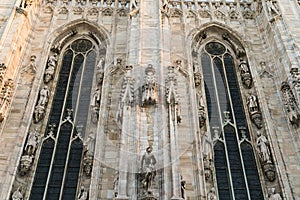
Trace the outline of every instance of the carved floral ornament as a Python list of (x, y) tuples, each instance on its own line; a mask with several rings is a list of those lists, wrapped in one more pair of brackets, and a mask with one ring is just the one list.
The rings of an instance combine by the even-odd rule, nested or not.
[(247, 2), (239, 2), (241, 1), (233, 2), (229, 2), (223, 1), (225, 2), (214, 1), (210, 3), (204, 1), (200, 1), (196, 3), (186, 0), (185, 0), (182, 5), (180, 1), (176, 1), (162, 0), (161, 13), (167, 17), (178, 17), (185, 16), (188, 18), (192, 17), (211, 18), (215, 18), (225, 20), (225, 19), (236, 20), (243, 18), (246, 19), (254, 19), (255, 15), (261, 10), (261, 3), (257, 1)]

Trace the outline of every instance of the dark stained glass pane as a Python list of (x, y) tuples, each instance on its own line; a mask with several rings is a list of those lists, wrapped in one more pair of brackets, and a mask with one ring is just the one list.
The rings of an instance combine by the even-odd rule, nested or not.
[(81, 140), (78, 139), (72, 142), (70, 153), (66, 177), (64, 185), (64, 187), (62, 199), (75, 199), (79, 174), (83, 147)]
[(61, 127), (58, 140), (57, 143), (54, 161), (50, 177), (46, 199), (49, 200), (55, 200), (59, 199), (59, 198), (64, 171), (69, 146), (70, 138), (72, 130), (72, 126), (69, 122), (65, 122)]
[(225, 151), (224, 146), (221, 142), (217, 142), (214, 147), (214, 158), (216, 174), (218, 190), (219, 198), (221, 200), (231, 200), (232, 198), (230, 186), (229, 177), (228, 167), (227, 165)]
[[(55, 94), (53, 102), (51, 109), (50, 116), (48, 121), (48, 125), (54, 123), (57, 125), (59, 124), (60, 116), (61, 118), (63, 104), (66, 92), (69, 77), (69, 73), (70, 73), (73, 56), (73, 52), (69, 49), (64, 55), (62, 66), (60, 72), (59, 79), (57, 85)], [(48, 130), (44, 133), (47, 133), (51, 130)]]
[(205, 91), (207, 104), (207, 108), (208, 110), (210, 127), (218, 126), (219, 127), (221, 126), (218, 107), (214, 85), (212, 70), (212, 66), (211, 61), (209, 55), (208, 55), (204, 53), (201, 57), (201, 62), (203, 71), (203, 75), (205, 87)]
[(228, 155), (230, 166), (233, 185), (235, 197), (235, 199), (241, 199), (248, 200), (246, 186), (244, 177), (240, 154), (239, 151), (238, 147), (238, 143), (234, 127), (230, 126), (231, 125), (226, 125), (224, 128), (224, 132), (226, 143), (226, 144), (228, 151)]
[(262, 190), (259, 178), (259, 175), (257, 170), (257, 166), (255, 160), (253, 149), (251, 145), (249, 143), (243, 142), (241, 145), (242, 152), (244, 164), (246, 172), (247, 177), (248, 185), (250, 192), (251, 199), (264, 199)]
[(38, 200), (43, 198), (45, 188), (49, 170), (51, 162), (51, 160), (54, 148), (54, 142), (52, 139), (48, 139), (43, 142), (43, 143), (39, 158), (38, 167), (37, 167), (34, 180), (29, 200)]
[[(217, 57), (213, 60), (214, 67), (213, 65), (215, 77), (216, 81), (218, 98), (219, 100), (219, 104), (221, 111), (222, 120), (225, 121), (224, 116), (224, 112), (227, 111), (231, 112), (231, 107), (229, 98), (227, 85), (226, 80), (223, 69), (223, 63), (221, 59)], [(232, 118), (232, 114), (228, 115), (230, 116), (231, 122), (233, 122)]]
[(206, 44), (205, 48), (208, 53), (214, 55), (220, 55), (225, 53), (226, 49), (223, 45), (217, 42), (211, 42), (207, 44)]

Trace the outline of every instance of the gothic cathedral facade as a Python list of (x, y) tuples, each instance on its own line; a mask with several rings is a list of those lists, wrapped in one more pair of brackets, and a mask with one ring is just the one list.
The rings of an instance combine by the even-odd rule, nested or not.
[(300, 200), (300, 2), (296, 0), (47, 0), (0, 0), (0, 171), (0, 200), (7, 200), (167, 200), (281, 200)]

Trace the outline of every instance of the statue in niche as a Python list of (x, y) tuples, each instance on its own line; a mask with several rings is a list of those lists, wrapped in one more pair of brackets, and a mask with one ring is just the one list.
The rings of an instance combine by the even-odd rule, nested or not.
[(1, 90), (0, 97), (0, 122), (2, 122), (4, 120), (7, 110), (12, 98), (13, 92), (13, 86), (14, 88), (13, 80), (11, 79), (9, 79), (5, 81), (4, 85)]
[(257, 137), (258, 137), (256, 141), (257, 146), (259, 150), (262, 161), (265, 162), (269, 163), (271, 162), (270, 155), (269, 146), (268, 148), (269, 143), (266, 137), (263, 135), (258, 131), (257, 133)]
[(57, 53), (54, 53), (53, 55), (49, 57), (47, 65), (47, 69), (45, 71), (44, 78), (44, 82), (46, 83), (50, 82), (53, 78), (55, 71), (55, 70), (57, 63), (58, 58), (57, 57)]
[(105, 62), (104, 58), (101, 58), (97, 66), (97, 68), (96, 77), (98, 86), (102, 85), (104, 76), (104, 72)]
[(157, 101), (157, 86), (155, 78), (155, 70), (151, 64), (149, 64), (145, 71), (146, 73), (145, 78), (145, 82), (143, 86), (142, 87), (142, 106), (153, 105), (155, 105)]
[(270, 194), (271, 193), (269, 197), (269, 200), (282, 200), (282, 199), (280, 195), (281, 194), (275, 193), (275, 188), (271, 188)]
[(251, 88), (252, 82), (252, 77), (250, 73), (249, 67), (246, 61), (242, 59), (240, 61), (239, 68), (241, 72), (241, 77), (242, 81), (244, 84), (248, 89)]
[(257, 97), (253, 94), (250, 92), (247, 98), (247, 101), (248, 111), (250, 115), (251, 119), (258, 129), (261, 129), (263, 127), (262, 122), (262, 118), (261, 114), (259, 110), (258, 102), (257, 101)]
[(90, 176), (92, 169), (93, 160), (95, 147), (95, 135), (94, 133), (90, 133), (88, 137), (84, 143), (83, 142), (84, 150), (83, 154), (84, 156), (83, 161), (84, 171), (87, 176)]
[(80, 191), (78, 195), (78, 200), (87, 200), (88, 198), (88, 191), (84, 188), (86, 187), (82, 186), (81, 187)]
[(49, 87), (45, 85), (43, 88), (42, 90), (41, 88), (39, 95), (40, 93), (38, 102), (37, 106), (41, 106), (45, 107), (48, 101), (50, 92), (48, 88)]
[(24, 155), (21, 157), (20, 164), (20, 173), (22, 176), (26, 174), (27, 174), (27, 173), (30, 169), (32, 165), (34, 156), (28, 155)]
[(25, 154), (30, 156), (34, 155), (35, 151), (37, 147), (37, 145), (39, 142), (39, 132), (38, 134), (37, 129), (35, 129), (35, 130), (29, 133), (27, 143), (25, 149)]
[(205, 132), (202, 136), (202, 153), (204, 158), (210, 158), (211, 156), (211, 154), (213, 150), (213, 145), (211, 139), (209, 137), (208, 132)]
[(100, 105), (101, 96), (101, 92), (100, 88), (96, 88), (93, 94), (91, 105), (91, 106), (95, 107), (99, 107)]
[(156, 163), (156, 159), (153, 153), (152, 152), (152, 148), (151, 146), (146, 148), (146, 151), (142, 157), (141, 164), (142, 177), (143, 177), (142, 181), (141, 181), (143, 189), (144, 189), (144, 193), (148, 194), (152, 194), (151, 187), (154, 181), (155, 175), (156, 177), (156, 172), (154, 168), (154, 167)]
[(196, 87), (201, 85), (201, 73), (197, 72), (195, 72), (194, 75), (194, 79), (195, 85)]
[(204, 111), (205, 106), (202, 94), (201, 93), (200, 89), (197, 89), (196, 96), (196, 98), (198, 106), (198, 112), (199, 122), (200, 128), (204, 126), (206, 121), (206, 116), (205, 109)]
[(35, 73), (37, 69), (36, 66), (36, 56), (34, 55), (33, 54), (30, 58), (30, 62), (28, 66), (26, 67), (25, 71), (28, 72)]
[(250, 114), (253, 114), (259, 112), (258, 102), (257, 101), (257, 97), (251, 93), (250, 92), (248, 98), (247, 96), (247, 100), (248, 110)]
[(213, 187), (212, 187), (209, 192), (207, 196), (207, 199), (210, 200), (217, 200), (215, 188)]
[(300, 110), (298, 106), (297, 102), (291, 89), (288, 83), (287, 82), (283, 82), (281, 88), (283, 99), (284, 106), (286, 111), (287, 112), (290, 123), (294, 125), (299, 126), (300, 120)]
[(205, 180), (207, 181), (212, 180), (212, 170), (213, 172), (212, 165), (212, 159), (206, 156), (204, 157), (203, 158), (204, 170)]
[(23, 196), (21, 192), (21, 187), (17, 187), (19, 188), (17, 190), (13, 192), (12, 196), (12, 200), (23, 200)]

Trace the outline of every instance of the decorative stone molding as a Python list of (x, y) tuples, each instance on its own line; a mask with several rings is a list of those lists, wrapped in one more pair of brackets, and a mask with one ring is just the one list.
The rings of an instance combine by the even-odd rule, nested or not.
[(8, 108), (11, 102), (12, 96), (13, 96), (14, 82), (12, 79), (9, 79), (5, 81), (4, 85), (1, 89), (0, 98), (0, 122), (1, 122), (5, 119)]
[(162, 14), (168, 17), (175, 17), (186, 16), (187, 18), (194, 17), (199, 18), (197, 17), (206, 18), (215, 18), (223, 20), (236, 20), (241, 18), (250, 19), (254, 19), (254, 16), (260, 11), (261, 3), (257, 1), (247, 2), (238, 1), (232, 2), (223, 2), (214, 1), (210, 3), (204, 1), (194, 2), (186, 0), (183, 1), (183, 5), (180, 1), (175, 1), (163, 0), (162, 6), (161, 10)]
[(289, 120), (291, 124), (296, 126), (297, 127), (299, 126), (300, 120), (300, 110), (298, 104), (294, 95), (288, 82), (282, 82), (281, 89), (283, 99), (284, 107), (287, 113), (288, 117)]
[(6, 65), (3, 63), (1, 63), (0, 66), (0, 83), (1, 85), (4, 79), (5, 74), (7, 69)]
[(235, 52), (235, 53), (239, 59), (240, 58), (246, 56), (246, 53), (244, 49), (237, 44), (236, 43), (231, 37), (229, 34), (230, 33), (224, 33), (222, 36), (224, 40), (228, 42), (228, 43), (232, 48)]

